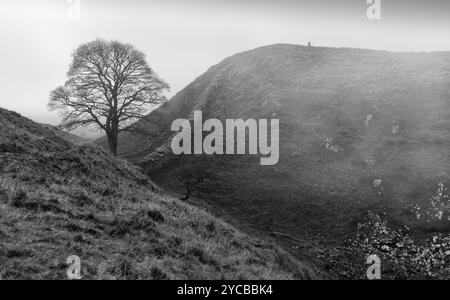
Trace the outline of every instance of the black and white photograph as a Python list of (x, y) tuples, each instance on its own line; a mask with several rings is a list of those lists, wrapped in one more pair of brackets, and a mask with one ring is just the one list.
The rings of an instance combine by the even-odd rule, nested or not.
[(296, 281), (387, 281), (450, 280), (450, 0), (40, 0), (0, 0), (0, 281), (145, 281), (168, 296), (179, 297), (276, 296), (299, 287)]

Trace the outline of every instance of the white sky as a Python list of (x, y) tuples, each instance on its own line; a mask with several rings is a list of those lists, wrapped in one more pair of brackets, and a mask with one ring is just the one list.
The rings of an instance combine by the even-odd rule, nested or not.
[(187, 85), (211, 66), (236, 53), (265, 45), (278, 43), (306, 44), (309, 39), (316, 45), (335, 47), (351, 47), (403, 51), (423, 51), (450, 50), (450, 0), (382, 0), (382, 21), (369, 21), (366, 16), (366, 0), (195, 0), (123, 0), (81, 0), (81, 16), (74, 20), (69, 18), (68, 13), (71, 3), (78, 0), (0, 0), (0, 85), (1, 89), (0, 106), (18, 112), (39, 122), (57, 124), (59, 119), (56, 113), (48, 112), (46, 105), (50, 90), (64, 83), (72, 53), (78, 45), (96, 38), (115, 39), (134, 44), (145, 53), (151, 66), (172, 88), (169, 97)]

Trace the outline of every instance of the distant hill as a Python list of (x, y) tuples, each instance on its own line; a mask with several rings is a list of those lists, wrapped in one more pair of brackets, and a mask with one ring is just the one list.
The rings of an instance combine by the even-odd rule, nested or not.
[(74, 255), (81, 257), (83, 279), (304, 279), (318, 276), (314, 268), (292, 256), (271, 243), (255, 237), (250, 237), (204, 211), (165, 195), (136, 167), (123, 160), (110, 157), (102, 149), (91, 146), (73, 146), (49, 129), (10, 111), (0, 108), (0, 279), (66, 279), (68, 257)]
[[(148, 133), (138, 136), (123, 134), (120, 138), (120, 152), (122, 156), (144, 166), (157, 183), (179, 194), (183, 194), (183, 185), (177, 179), (182, 172), (202, 168), (214, 175), (214, 179), (198, 187), (194, 196), (225, 211), (236, 219), (268, 232), (283, 231), (297, 237), (315, 240), (317, 236), (328, 245), (341, 241), (355, 229), (356, 223), (366, 211), (388, 212), (389, 216), (395, 223), (407, 225), (418, 235), (434, 232), (450, 232), (449, 222), (444, 218), (437, 222), (418, 218), (411, 208), (415, 205), (424, 205), (435, 194), (439, 184), (450, 186), (450, 52), (420, 53), (399, 53), (356, 49), (307, 47), (294, 45), (273, 45), (234, 55), (211, 68), (164, 105), (150, 114), (147, 121), (140, 121), (139, 126)], [(258, 158), (246, 156), (190, 156), (174, 157), (168, 147), (172, 134), (169, 127), (175, 118), (191, 118), (193, 110), (202, 110), (205, 118), (232, 119), (243, 118), (279, 118), (281, 134), (280, 140), (281, 155), (279, 165), (260, 167)]]
[(74, 134), (58, 128), (58, 127), (52, 125), (46, 124), (40, 124), (43, 126), (48, 129), (52, 131), (58, 136), (65, 140), (70, 142), (73, 144), (78, 145), (82, 145), (87, 144), (93, 141), (93, 139), (84, 138)]

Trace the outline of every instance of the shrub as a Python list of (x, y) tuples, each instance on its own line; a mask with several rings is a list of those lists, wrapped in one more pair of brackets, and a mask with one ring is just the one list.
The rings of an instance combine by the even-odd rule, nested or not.
[(450, 196), (448, 195), (448, 191), (446, 187), (443, 183), (439, 183), (437, 193), (433, 196), (427, 202), (422, 204), (420, 203), (414, 204), (412, 207), (412, 211), (415, 215), (417, 219), (423, 219), (428, 222), (437, 221), (445, 221), (450, 222)]
[(324, 268), (332, 275), (340, 278), (355, 279), (366, 279), (365, 275), (367, 267), (366, 260), (369, 255), (378, 255), (382, 263), (382, 279), (444, 279), (450, 277), (450, 235), (439, 234), (432, 236), (420, 243), (412, 238), (409, 233), (409, 228), (404, 227), (393, 229), (392, 225), (386, 220), (386, 216), (371, 212), (368, 212), (362, 221), (358, 223), (356, 233), (351, 235), (341, 247), (327, 247), (314, 249), (316, 257), (324, 263)]

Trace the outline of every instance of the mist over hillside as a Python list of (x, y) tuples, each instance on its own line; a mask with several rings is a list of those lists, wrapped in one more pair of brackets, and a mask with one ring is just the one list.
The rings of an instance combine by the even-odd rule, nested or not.
[(295, 257), (268, 241), (247, 235), (208, 213), (166, 195), (143, 174), (140, 169), (123, 160), (112, 157), (100, 148), (92, 146), (75, 146), (57, 135), (53, 130), (35, 123), (15, 113), (0, 108), (0, 279), (67, 279), (68, 257), (75, 255), (81, 259), (81, 274), (83, 279), (284, 279), (307, 279), (322, 277), (312, 265)]
[[(431, 237), (432, 233), (450, 233), (450, 210), (447, 202), (443, 203), (441, 218), (434, 218), (428, 212), (430, 199), (449, 185), (450, 147), (450, 52), (420, 53), (401, 53), (343, 48), (326, 48), (291, 45), (272, 45), (235, 55), (214, 66), (139, 124), (145, 134), (138, 135), (124, 134), (120, 137), (119, 154), (142, 166), (158, 184), (179, 195), (185, 193), (183, 183), (177, 179), (183, 172), (201, 169), (212, 175), (211, 179), (197, 187), (192, 201), (213, 206), (242, 225), (260, 229), (268, 234), (279, 232), (310, 242), (300, 245), (312, 253), (321, 246), (341, 245), (356, 231), (357, 223), (362, 221), (367, 212), (383, 215), (395, 226), (407, 226), (409, 233), (420, 241)], [(274, 166), (260, 166), (258, 156), (173, 156), (169, 147), (173, 134), (170, 130), (172, 121), (178, 118), (191, 119), (194, 110), (202, 110), (204, 118), (231, 119), (280, 119), (280, 162)], [(300, 247), (290, 239), (280, 238), (289, 246)], [(358, 257), (354, 263), (364, 264), (365, 257)]]
[(76, 0), (0, 0), (0, 68), (0, 283), (19, 280), (91, 281), (146, 281), (144, 295), (173, 297), (256, 296), (287, 298), (291, 294), (303, 296), (303, 287), (318, 291), (309, 281), (450, 281), (450, 14), (450, 0), (134, 0), (130, 1)]
[(44, 127), (52, 131), (58, 136), (65, 140), (70, 142), (73, 144), (78, 145), (82, 145), (87, 144), (95, 140), (93, 139), (85, 138), (77, 135), (58, 128), (58, 127), (47, 124), (40, 124)]

